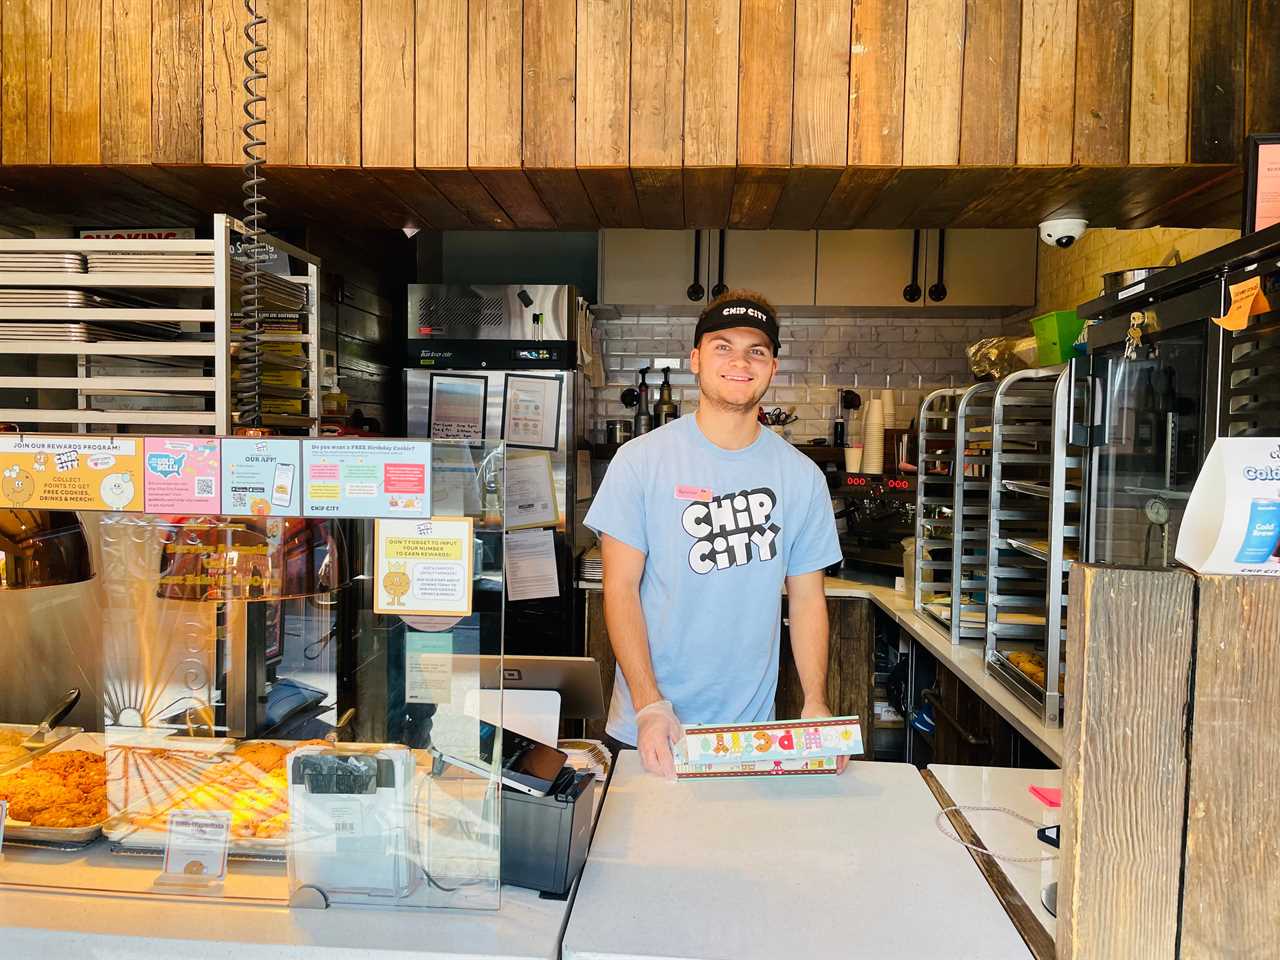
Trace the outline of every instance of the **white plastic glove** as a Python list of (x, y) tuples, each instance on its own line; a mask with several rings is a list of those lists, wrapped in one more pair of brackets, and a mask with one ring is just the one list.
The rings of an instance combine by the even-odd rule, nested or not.
[(684, 738), (684, 731), (669, 700), (660, 700), (646, 706), (636, 713), (637, 737), (637, 748), (645, 770), (673, 781), (676, 776), (672, 745)]

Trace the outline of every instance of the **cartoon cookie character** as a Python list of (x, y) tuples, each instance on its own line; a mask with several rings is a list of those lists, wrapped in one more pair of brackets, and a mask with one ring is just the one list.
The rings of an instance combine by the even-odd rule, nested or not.
[(0, 474), (0, 493), (15, 506), (22, 506), (30, 500), (34, 493), (34, 480), (29, 472), (14, 464)]
[(45, 471), (48, 466), (49, 458), (47, 453), (39, 453), (34, 455), (33, 468), (37, 471)]
[(135, 492), (132, 476), (129, 472), (110, 474), (104, 477), (101, 483), (100, 492), (101, 499), (113, 510), (123, 510), (134, 500)]
[(260, 497), (255, 497), (250, 500), (249, 509), (252, 514), (258, 516), (265, 516), (269, 514), (271, 508), (270, 503), (267, 499)]

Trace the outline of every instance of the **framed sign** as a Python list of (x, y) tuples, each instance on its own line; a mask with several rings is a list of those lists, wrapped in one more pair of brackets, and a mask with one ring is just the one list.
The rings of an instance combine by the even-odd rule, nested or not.
[(1280, 222), (1280, 133), (1251, 135), (1246, 141), (1244, 197), (1244, 216), (1242, 226), (1242, 235), (1248, 235)]
[(503, 396), (502, 439), (512, 446), (552, 450), (557, 448), (563, 380), (555, 376), (537, 376), (509, 373), (505, 379)]
[(434, 373), (431, 378), (428, 436), (437, 439), (481, 440), (485, 438), (485, 422), (487, 402), (487, 377), (473, 375)]

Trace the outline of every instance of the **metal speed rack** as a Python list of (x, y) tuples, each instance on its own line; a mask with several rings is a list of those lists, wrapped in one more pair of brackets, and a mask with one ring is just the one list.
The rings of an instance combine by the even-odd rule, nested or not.
[[(241, 283), (233, 246), (244, 225), (230, 216), (214, 215), (211, 239), (0, 239), (0, 375), (0, 422), (64, 425), (82, 432), (154, 428), (229, 434), (234, 424), (232, 385), (236, 346), (233, 321)], [(261, 395), (298, 403), (299, 416), (264, 419), (264, 425), (316, 433), (320, 414), (318, 259), (266, 234), (262, 240), (304, 267), (303, 274), (266, 277), (265, 310), (288, 310), (295, 328), (284, 334), (265, 327), (263, 363), (269, 372), (275, 363), (292, 371), (283, 387), (265, 386)], [(302, 346), (287, 348), (288, 355), (272, 355), (271, 345), (285, 342)]]
[(1066, 625), (1067, 575), (1071, 564), (1079, 555), (1083, 454), (1068, 444), (1072, 381), (1068, 367), (1017, 371), (1000, 381), (994, 398), (988, 558), (986, 670), (1053, 727), (1061, 725), (1061, 664)]
[(988, 496), (990, 488), (992, 402), (997, 384), (985, 382), (966, 389), (950, 388), (933, 392), (924, 399), (918, 420), (920, 460), (918, 467), (917, 501), (915, 610), (935, 621), (957, 643), (964, 639), (985, 639), (985, 606)]
[[(1219, 435), (1233, 437), (1280, 436), (1280, 306), (1274, 309), (1251, 318), (1250, 326), (1238, 331), (1224, 331), (1223, 346), (1221, 395), (1219, 409)], [(1280, 270), (1271, 275), (1271, 303), (1280, 303)]]

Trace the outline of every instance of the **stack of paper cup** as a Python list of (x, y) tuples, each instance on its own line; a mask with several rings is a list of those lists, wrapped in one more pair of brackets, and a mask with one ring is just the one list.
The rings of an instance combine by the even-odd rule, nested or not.
[(885, 389), (880, 391), (884, 422), (884, 429), (893, 429), (897, 427), (896, 416), (896, 409), (894, 393), (893, 389)]
[(863, 446), (861, 442), (852, 444), (844, 449), (845, 471), (848, 473), (858, 473), (861, 471), (863, 455)]
[(883, 473), (884, 437), (884, 413), (882, 400), (878, 398), (868, 401), (868, 408), (864, 422), (863, 441), (863, 451), (861, 473), (876, 475)]

